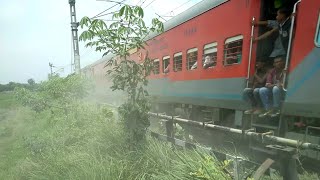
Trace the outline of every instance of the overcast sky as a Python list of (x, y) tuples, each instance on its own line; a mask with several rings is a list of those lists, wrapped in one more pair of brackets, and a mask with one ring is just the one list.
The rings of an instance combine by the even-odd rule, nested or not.
[[(11, 82), (27, 82), (27, 79), (32, 78), (38, 82), (46, 79), (50, 69), (48, 65), (50, 61), (55, 66), (54, 71), (58, 71), (62, 75), (66, 75), (70, 73), (71, 69), (71, 54), (72, 48), (71, 39), (70, 14), (68, 0), (0, 0), (0, 84)], [(145, 10), (146, 22), (149, 24), (151, 18), (157, 17), (156, 13), (162, 16), (176, 15), (202, 0), (128, 0), (124, 2), (131, 5), (142, 4), (143, 8), (149, 5)], [(92, 17), (116, 3), (92, 0), (76, 0), (76, 4), (77, 22), (84, 16)], [(101, 58), (102, 53), (96, 53), (93, 49), (85, 48), (83, 43), (80, 42), (80, 54), (81, 68)], [(107, 12), (117, 11), (120, 7), (119, 5)], [(103, 19), (112, 19), (108, 16)], [(175, 13), (170, 13), (173, 9)], [(122, 0), (113, 0), (117, 2)], [(79, 35), (82, 32), (80, 28)], [(164, 18), (169, 19), (169, 17)]]

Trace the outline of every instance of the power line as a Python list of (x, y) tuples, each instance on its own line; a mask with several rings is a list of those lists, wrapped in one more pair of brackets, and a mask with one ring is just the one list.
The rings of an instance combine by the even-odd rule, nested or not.
[(119, 2), (114, 5), (99, 13), (93, 17), (92, 18), (92, 19), (97, 17), (98, 16), (111, 9), (120, 4), (122, 4), (127, 0), (121, 0), (123, 1)]
[(145, 9), (154, 2), (157, 0), (154, 0), (152, 1), (146, 6), (143, 8)]
[(94, 17), (97, 18), (108, 15), (113, 14), (119, 12), (119, 10), (111, 12), (110, 13), (102, 14), (98, 16)]
[(155, 13), (157, 16), (161, 18), (165, 21), (168, 21), (166, 19), (159, 15), (160, 14)]
[(180, 8), (191, 1), (192, 0), (188, 0), (188, 1), (182, 4), (170, 11), (164, 14), (164, 15), (168, 15), (167, 14), (172, 12)]
[(139, 0), (136, 5), (137, 7), (138, 5), (142, 0)]
[(142, 6), (142, 5), (147, 1), (145, 0), (144, 0), (140, 6), (141, 8)]

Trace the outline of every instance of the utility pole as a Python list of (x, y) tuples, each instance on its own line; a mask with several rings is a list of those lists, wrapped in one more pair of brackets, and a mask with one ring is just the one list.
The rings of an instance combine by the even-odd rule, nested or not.
[(77, 34), (79, 24), (76, 20), (75, 2), (75, 0), (69, 0), (70, 7), (71, 23), (72, 38), (73, 42), (74, 61), (75, 68), (75, 72), (76, 74), (80, 74), (80, 60), (79, 49), (78, 36), (78, 32)]
[(53, 72), (52, 68), (54, 67), (52, 63), (49, 62), (49, 66), (51, 71), (50, 77), (51, 76), (52, 78)]

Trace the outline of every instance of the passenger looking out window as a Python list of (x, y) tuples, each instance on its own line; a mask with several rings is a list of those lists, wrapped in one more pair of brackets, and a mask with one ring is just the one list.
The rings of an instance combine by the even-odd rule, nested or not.
[(224, 65), (228, 65), (237, 64), (241, 63), (242, 57), (242, 53), (243, 37), (244, 36), (240, 35), (238, 36), (237, 36), (229, 38), (225, 41), (224, 50)]
[(284, 98), (283, 83), (283, 79), (285, 63), (285, 57), (281, 56), (283, 57), (278, 57), (274, 59), (274, 67), (270, 72), (267, 77), (265, 87), (260, 88), (259, 92), (261, 100), (263, 104), (264, 108), (264, 112), (259, 115), (259, 117), (264, 117), (268, 115), (272, 117), (277, 117), (280, 113), (280, 101)]
[(271, 28), (273, 29), (269, 31), (258, 37), (253, 39), (253, 42), (259, 41), (269, 37), (275, 33), (277, 33), (277, 38), (274, 42), (273, 50), (269, 57), (273, 59), (276, 57), (281, 56), (286, 56), (286, 55), (288, 48), (289, 39), (290, 33), (291, 23), (290, 19), (291, 15), (291, 11), (288, 9), (284, 8), (277, 10), (277, 13), (276, 20), (260, 21), (254, 24), (259, 25), (266, 25)]
[(251, 108), (251, 109), (245, 111), (244, 114), (258, 114), (262, 113), (263, 109), (263, 105), (260, 98), (259, 91), (260, 88), (265, 86), (268, 73), (267, 74), (268, 70), (266, 66), (265, 67), (265, 62), (259, 59), (256, 63), (256, 71), (254, 75), (250, 78), (249, 83), (249, 88), (245, 88), (243, 92), (243, 99), (250, 104)]
[(213, 58), (209, 56), (207, 56), (206, 55), (205, 60), (203, 64), (203, 68), (205, 69), (210, 68), (214, 66), (215, 66), (216, 62), (216, 60), (213, 60)]
[(203, 68), (206, 69), (210, 67), (212, 68), (212, 67), (216, 65), (217, 61), (217, 51), (218, 51), (217, 47), (218, 43), (217, 42), (213, 42), (213, 43), (206, 44), (204, 47), (203, 52), (203, 58), (202, 60)]
[[(206, 69), (214, 66), (216, 62), (209, 56), (206, 56), (205, 59), (203, 66), (204, 69)], [(191, 68), (191, 70), (193, 70), (197, 68), (197, 62), (195, 62)]]

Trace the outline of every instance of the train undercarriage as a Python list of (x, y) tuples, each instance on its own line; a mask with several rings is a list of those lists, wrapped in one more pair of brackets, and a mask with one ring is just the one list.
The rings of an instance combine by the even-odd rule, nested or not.
[[(258, 115), (246, 115), (241, 111), (236, 110), (210, 107), (173, 103), (154, 103), (152, 107), (152, 112), (158, 113), (181, 118), (201, 122), (205, 124), (210, 124), (239, 129), (245, 131), (251, 131), (259, 133), (263, 135), (273, 135), (279, 137), (296, 140), (300, 142), (309, 142), (315, 144), (320, 144), (320, 132), (319, 119), (314, 118), (298, 117), (283, 115), (271, 118), (272, 117), (259, 118)], [(262, 143), (250, 138), (244, 138), (241, 136), (235, 134), (227, 133), (223, 131), (207, 129), (181, 123), (176, 123), (177, 131), (181, 131), (176, 135), (181, 139), (190, 142), (202, 144), (217, 150), (227, 152), (233, 154), (240, 154), (245, 156), (258, 162), (263, 162), (266, 158), (273, 155), (273, 151), (267, 148), (265, 143)], [(299, 153), (299, 161), (296, 163), (301, 165), (300, 169), (306, 168), (318, 172), (320, 161), (320, 152), (312, 150), (302, 150), (297, 146)], [(153, 121), (154, 123), (159, 121)]]

